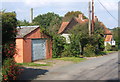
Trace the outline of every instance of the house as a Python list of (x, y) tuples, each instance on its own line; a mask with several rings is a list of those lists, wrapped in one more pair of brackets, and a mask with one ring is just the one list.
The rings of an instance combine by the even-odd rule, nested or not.
[(115, 41), (113, 37), (112, 33), (101, 21), (100, 25), (102, 25), (104, 29), (104, 35), (105, 39), (104, 44), (106, 47), (108, 43), (109, 44), (112, 46), (115, 46)]
[(77, 17), (72, 18), (69, 22), (62, 22), (61, 26), (58, 32), (58, 34), (62, 34), (60, 35), (66, 38), (66, 42), (69, 43), (70, 43), (69, 35), (71, 35), (66, 31), (70, 29), (71, 29), (77, 24), (82, 24), (88, 22), (88, 19), (83, 19), (83, 14), (79, 14), (77, 19)]
[(49, 36), (41, 32), (40, 27), (38, 26), (22, 26), (17, 28), (18, 32), (17, 36), (16, 37), (16, 46), (17, 54), (14, 55), (14, 58), (17, 63), (26, 63), (41, 59), (45, 59), (52, 58), (52, 42)]
[(115, 46), (115, 42), (112, 35), (107, 35), (104, 42), (104, 45), (107, 46), (107, 44), (111, 44), (109, 45)]
[[(62, 22), (61, 26), (58, 32), (58, 34), (62, 34), (60, 35), (66, 38), (66, 42), (69, 43), (70, 43), (70, 39), (69, 38), (70, 34), (66, 32), (68, 31), (67, 30), (71, 29), (77, 24), (81, 24), (85, 23), (89, 21), (88, 19), (83, 19), (83, 14), (79, 14), (78, 17), (76, 17), (72, 18), (69, 22)], [(104, 32), (105, 41), (104, 42), (106, 47), (107, 42), (108, 43), (111, 45), (115, 45), (115, 41), (113, 40), (113, 36), (110, 30), (101, 22), (100, 25), (103, 26)], [(97, 22), (98, 20), (97, 16), (93, 17), (95, 18), (94, 21)], [(109, 39), (108, 40), (108, 38), (109, 38)]]

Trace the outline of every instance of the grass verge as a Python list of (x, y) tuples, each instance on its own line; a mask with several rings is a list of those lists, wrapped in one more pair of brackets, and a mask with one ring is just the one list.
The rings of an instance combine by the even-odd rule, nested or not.
[(67, 61), (71, 61), (75, 63), (76, 63), (86, 60), (85, 58), (72, 57), (65, 57), (61, 58), (54, 58), (54, 59)]
[(31, 63), (17, 63), (17, 65), (24, 66), (50, 66), (50, 64), (43, 64)]
[(117, 51), (103, 51), (107, 54), (112, 53)]

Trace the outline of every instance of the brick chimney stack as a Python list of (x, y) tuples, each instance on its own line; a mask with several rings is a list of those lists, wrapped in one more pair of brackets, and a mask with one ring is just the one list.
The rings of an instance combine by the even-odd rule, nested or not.
[(99, 21), (98, 20), (97, 16), (95, 16), (94, 19), (95, 22)]
[(78, 17), (79, 19), (83, 20), (83, 14), (79, 14)]

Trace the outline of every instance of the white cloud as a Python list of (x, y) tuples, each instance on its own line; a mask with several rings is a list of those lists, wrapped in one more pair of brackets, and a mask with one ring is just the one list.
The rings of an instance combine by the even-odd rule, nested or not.
[[(62, 3), (67, 4), (71, 4), (73, 2), (86, 2), (91, 1), (93, 0), (2, 0), (2, 2), (22, 2), (26, 5), (32, 7), (42, 7), (47, 6), (52, 4), (53, 5), (59, 4), (58, 5)], [(107, 6), (107, 8), (112, 10), (117, 9), (117, 6), (116, 5), (119, 0), (100, 0), (103, 4), (106, 8)], [(98, 2), (99, 1), (95, 0), (93, 1)], [(110, 5), (111, 5), (111, 6), (110, 7)]]

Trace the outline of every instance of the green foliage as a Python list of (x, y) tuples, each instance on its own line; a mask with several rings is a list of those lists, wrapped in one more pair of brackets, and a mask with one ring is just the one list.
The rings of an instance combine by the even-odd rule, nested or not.
[(118, 51), (118, 46), (116, 45), (117, 46), (112, 46), (111, 49), (111, 51)]
[(116, 42), (116, 45), (119, 46), (119, 50), (120, 48), (120, 36), (119, 38), (120, 32), (120, 27), (117, 27), (113, 29), (112, 34), (113, 32), (113, 37)]
[(29, 23), (28, 21), (24, 20), (23, 21), (17, 20), (17, 26), (28, 26), (37, 25), (34, 23)]
[[(103, 28), (101, 27), (99, 22), (96, 22), (95, 25), (95, 30), (93, 35), (89, 36), (88, 31), (88, 23), (80, 24), (82, 25), (78, 24), (71, 29), (69, 31), (70, 35), (71, 34), (70, 38), (71, 44), (70, 44), (72, 49), (71, 52), (73, 54), (72, 50), (73, 51), (74, 51), (77, 56), (79, 54), (80, 56), (80, 51), (82, 56), (84, 54), (84, 50), (87, 49), (83, 47), (86, 47), (89, 43), (90, 46), (91, 48), (91, 46), (95, 48), (93, 56), (95, 53), (96, 52), (105, 50), (104, 49), (104, 39), (103, 34), (104, 36), (103, 32)], [(88, 45), (87, 48), (88, 47), (89, 47)], [(86, 51), (85, 52), (86, 54)]]
[[(82, 14), (82, 12), (78, 11), (70, 11), (72, 12), (67, 12), (64, 16), (62, 21), (69, 21), (74, 17), (78, 17), (79, 14)], [(87, 19), (87, 17), (83, 16), (84, 19)]]
[(19, 69), (19, 67), (14, 61), (14, 59), (10, 58), (6, 58), (3, 63), (2, 76), (3, 74), (3, 80), (7, 81), (12, 80), (16, 80), (17, 76), (17, 75), (21, 73), (21, 69)]
[(40, 25), (40, 27), (44, 28), (50, 30), (47, 32), (52, 33), (50, 32), (57, 33), (59, 29), (61, 23), (62, 17), (61, 18), (58, 14), (47, 12), (49, 13), (43, 14), (41, 16), (41, 14), (34, 18), (33, 22), (36, 24)]
[(86, 35), (87, 35), (86, 31), (87, 32), (85, 28), (88, 28), (86, 26), (88, 25), (84, 24), (82, 25), (77, 25), (73, 27), (73, 28), (68, 31), (69, 35), (70, 33), (69, 39), (70, 37), (70, 44), (66, 44), (64, 47), (64, 52), (63, 50), (62, 56), (67, 57), (80, 57), (81, 52), (84, 52), (82, 50), (83, 46), (85, 46), (86, 45), (88, 41)]
[(2, 35), (5, 37), (2, 37), (2, 46), (3, 44), (2, 48), (3, 46), (2, 53), (2, 58), (3, 60), (8, 57), (11, 57), (12, 58), (15, 53), (15, 39), (17, 32), (16, 26), (17, 24), (16, 14), (14, 13), (9, 13), (11, 12), (5, 13), (3, 11), (2, 16)]
[(71, 61), (75, 63), (81, 62), (87, 59), (84, 58), (72, 57), (64, 57), (60, 58), (54, 58), (58, 60)]
[(71, 35), (70, 36), (70, 42), (72, 43), (69, 44), (70, 46), (71, 55), (74, 57), (79, 57), (80, 53), (80, 39), (79, 35), (75, 35), (73, 34)]
[(73, 35), (70, 36), (71, 45), (72, 47), (70, 48), (74, 49), (74, 51), (76, 54), (77, 55), (83, 54), (84, 50), (85, 49), (83, 49), (86, 44), (87, 44), (89, 40), (88, 31), (87, 27), (88, 23), (83, 24), (79, 25), (79, 24), (73, 27), (73, 29), (69, 30), (69, 33)]
[(17, 63), (17, 65), (24, 66), (50, 66), (50, 64), (39, 64), (35, 63), (31, 62), (33, 63)]
[(91, 57), (95, 56), (95, 47), (90, 44), (87, 44), (84, 48), (84, 56), (87, 57)]
[(57, 58), (61, 57), (61, 53), (62, 53), (64, 49), (65, 39), (64, 37), (58, 35), (54, 35), (53, 38), (53, 49), (52, 54), (53, 52), (53, 58)]
[(17, 34), (16, 29), (17, 23), (16, 14), (14, 13), (2, 13), (2, 35), (5, 37), (2, 37), (2, 42), (3, 40), (2, 44), (9, 43), (9, 41), (14, 41), (16, 36), (16, 32)]
[(108, 42), (105, 49), (107, 51), (111, 51), (111, 46)]
[(72, 57), (71, 49), (71, 45), (69, 44), (65, 44), (64, 47), (64, 49), (62, 53), (62, 57)]
[(2, 75), (3, 81), (15, 80), (18, 74), (18, 71), (19, 69), (14, 60), (13, 57), (14, 56), (16, 52), (15, 45), (15, 39), (17, 32), (17, 28), (16, 30), (17, 23), (16, 14), (13, 12), (3, 12), (1, 13), (2, 17), (2, 37), (3, 35), (2, 40), (2, 65), (3, 63), (2, 68)]

